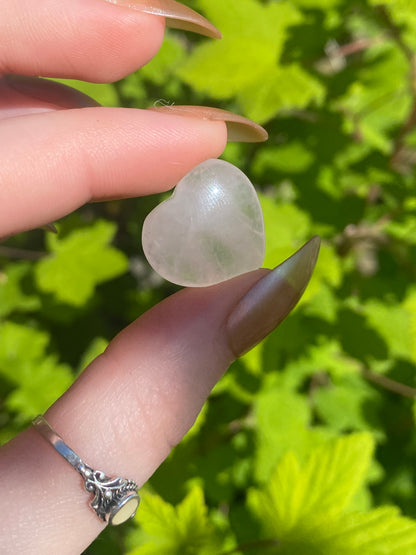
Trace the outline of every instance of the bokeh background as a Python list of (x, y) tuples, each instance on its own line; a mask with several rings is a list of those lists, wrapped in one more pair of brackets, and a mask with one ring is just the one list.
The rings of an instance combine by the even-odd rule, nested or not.
[[(104, 105), (143, 108), (156, 104), (200, 104), (234, 110), (262, 123), (271, 134), (268, 143), (257, 145), (229, 144), (223, 157), (243, 170), (256, 185), (264, 211), (267, 242), (266, 267), (278, 264), (313, 235), (319, 233), (324, 241), (314, 278), (298, 308), (269, 338), (234, 364), (215, 389), (192, 430), (143, 489), (143, 502), (135, 520), (121, 528), (108, 530), (85, 552), (90, 555), (275, 553), (303, 555), (416, 554), (416, 380), (416, 188), (416, 0), (197, 0), (185, 2), (211, 19), (224, 32), (222, 42), (169, 30), (160, 53), (148, 66), (118, 83), (99, 85), (69, 82)], [(57, 223), (58, 236), (37, 229), (0, 243), (0, 440), (4, 443), (52, 403), (119, 330), (177, 288), (153, 274), (141, 252), (140, 236), (143, 219), (162, 197), (152, 197), (88, 205)]]

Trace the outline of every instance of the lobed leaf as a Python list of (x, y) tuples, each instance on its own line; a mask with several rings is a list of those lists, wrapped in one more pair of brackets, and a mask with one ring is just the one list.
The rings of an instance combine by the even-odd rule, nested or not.
[(130, 545), (135, 544), (138, 539), (143, 544), (129, 550), (126, 555), (206, 555), (216, 555), (219, 544), (212, 525), (209, 521), (202, 491), (199, 487), (195, 486), (180, 504), (174, 507), (156, 495), (147, 494), (143, 499), (138, 512), (136, 518), (142, 529), (138, 536), (134, 531), (130, 536), (129, 541)]
[(120, 251), (109, 245), (115, 235), (116, 229), (115, 225), (107, 221), (101, 220), (96, 222), (89, 228), (85, 228), (74, 231), (66, 237), (62, 239), (54, 235), (48, 237), (48, 246), (51, 254), (37, 263), (35, 270), (37, 283), (40, 290), (52, 294), (60, 301), (76, 306), (82, 306), (93, 294), (96, 286), (101, 283), (123, 274), (128, 269), (128, 261), (126, 256)]

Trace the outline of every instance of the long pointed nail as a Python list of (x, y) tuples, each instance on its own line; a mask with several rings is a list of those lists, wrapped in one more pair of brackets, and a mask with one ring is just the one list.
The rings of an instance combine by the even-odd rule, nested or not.
[(50, 223), (45, 225), (40, 228), (41, 229), (45, 231), (57, 234), (58, 232), (58, 231), (54, 224)]
[(228, 318), (226, 326), (229, 345), (236, 357), (240, 356), (252, 348), (278, 326), (294, 307), (301, 297), (310, 279), (317, 260), (320, 246), (320, 238), (315, 236), (294, 254), (256, 283), (237, 304)]
[(221, 33), (212, 23), (195, 11), (188, 7), (174, 0), (105, 0), (108, 2), (118, 5), (141, 11), (145, 13), (162, 16), (166, 18), (166, 25), (169, 27), (193, 32), (213, 38), (222, 38)]
[(234, 113), (218, 108), (198, 106), (172, 105), (162, 105), (160, 106), (154, 106), (148, 109), (152, 110), (175, 115), (194, 117), (214, 121), (224, 121), (227, 127), (228, 141), (243, 142), (262, 142), (268, 139), (268, 134), (266, 130), (256, 123), (249, 119)]

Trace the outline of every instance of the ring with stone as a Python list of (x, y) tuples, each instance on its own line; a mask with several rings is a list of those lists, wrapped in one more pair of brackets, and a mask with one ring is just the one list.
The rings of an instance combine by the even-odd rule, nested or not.
[(116, 477), (109, 477), (102, 471), (94, 470), (83, 461), (63, 440), (59, 435), (49, 424), (43, 416), (38, 416), (32, 422), (34, 427), (54, 448), (83, 478), (85, 489), (94, 495), (90, 505), (100, 519), (112, 525), (118, 525), (134, 517), (140, 502), (140, 497), (137, 492), (138, 488), (137, 484), (132, 480)]

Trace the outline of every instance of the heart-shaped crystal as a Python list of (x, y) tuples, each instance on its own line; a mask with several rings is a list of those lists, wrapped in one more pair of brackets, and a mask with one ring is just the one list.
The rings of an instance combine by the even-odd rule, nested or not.
[(264, 225), (261, 207), (254, 187), (244, 173), (230, 163), (212, 158), (200, 164), (190, 172), (178, 183), (172, 196), (154, 209), (147, 217), (143, 225), (142, 238), (143, 250), (150, 264), (162, 277), (176, 284), (195, 287), (212, 285), (257, 268), (261, 266), (264, 258)]

